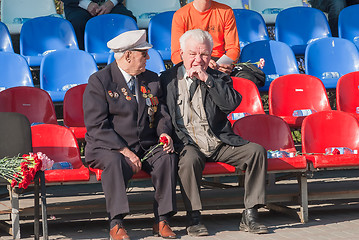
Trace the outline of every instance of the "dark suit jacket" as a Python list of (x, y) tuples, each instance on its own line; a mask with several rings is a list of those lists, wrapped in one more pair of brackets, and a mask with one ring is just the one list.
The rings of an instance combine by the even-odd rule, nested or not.
[[(162, 95), (158, 76), (155, 72), (147, 71), (137, 76), (139, 88), (139, 102), (133, 97), (117, 64), (114, 62), (90, 76), (89, 81), (84, 93), (83, 102), (85, 124), (87, 129), (86, 140), (86, 161), (91, 161), (95, 159), (97, 154), (106, 150), (118, 150), (124, 147), (128, 147), (136, 153), (140, 155), (151, 146), (158, 143), (158, 136), (163, 133), (172, 134), (172, 127), (170, 117), (168, 113), (166, 105), (161, 103), (161, 99)], [(154, 127), (150, 128), (148, 110), (149, 106), (146, 105), (146, 100), (140, 90), (142, 86), (153, 95), (158, 97), (160, 101), (155, 115)], [(127, 100), (124, 91), (126, 91), (132, 100)]]
[[(77, 7), (79, 3), (79, 0), (60, 0), (64, 3), (64, 7), (65, 6)], [(122, 4), (123, 0), (118, 0), (118, 4)], [(90, 0), (94, 2), (98, 2), (100, 0)]]
[[(223, 143), (233, 146), (240, 146), (249, 142), (233, 133), (231, 125), (227, 118), (227, 115), (234, 110), (240, 104), (242, 97), (238, 92), (233, 89), (231, 77), (219, 71), (208, 68), (207, 71), (209, 78), (206, 83), (200, 81), (200, 88), (202, 92), (203, 99), (203, 103), (209, 125), (212, 131), (218, 139), (219, 138)], [(189, 141), (184, 133), (179, 128), (176, 122), (176, 115), (175, 117), (178, 92), (178, 88), (177, 69), (183, 64), (181, 63), (162, 73), (160, 77), (163, 90), (176, 135), (174, 138), (178, 152), (184, 145), (189, 144)]]

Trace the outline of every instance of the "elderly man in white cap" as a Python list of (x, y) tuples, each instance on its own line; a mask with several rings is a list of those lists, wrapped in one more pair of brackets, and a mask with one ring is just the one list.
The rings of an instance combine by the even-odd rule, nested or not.
[[(106, 204), (110, 222), (110, 237), (115, 240), (122, 239), (130, 239), (123, 225), (123, 219), (129, 211), (129, 206), (126, 191), (127, 184), (134, 174), (142, 169), (150, 174), (155, 191), (154, 198), (154, 207), (155, 222), (153, 228), (153, 233), (164, 238), (176, 238), (168, 223), (168, 219), (176, 213), (176, 199), (175, 194), (177, 170), (177, 157), (174, 153), (173, 142), (171, 137), (172, 129), (171, 121), (166, 105), (162, 103), (162, 92), (157, 74), (145, 69), (146, 61), (149, 57), (147, 50), (153, 46), (146, 42), (146, 34), (144, 30), (136, 30), (123, 33), (108, 42), (108, 47), (115, 52), (115, 61), (90, 77), (84, 95), (84, 117), (87, 130), (86, 139), (86, 161), (90, 167), (102, 169), (102, 185), (106, 200)], [(157, 146), (160, 140), (165, 144)]]

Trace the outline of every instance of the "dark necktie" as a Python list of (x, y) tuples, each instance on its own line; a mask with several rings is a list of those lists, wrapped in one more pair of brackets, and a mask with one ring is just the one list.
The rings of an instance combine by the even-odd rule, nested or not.
[(191, 101), (194, 94), (197, 88), (198, 84), (197, 79), (194, 79), (190, 86), (189, 93), (190, 93), (189, 100)]
[(131, 78), (128, 84), (129, 86), (129, 88), (132, 94), (135, 95), (135, 77), (131, 77)]

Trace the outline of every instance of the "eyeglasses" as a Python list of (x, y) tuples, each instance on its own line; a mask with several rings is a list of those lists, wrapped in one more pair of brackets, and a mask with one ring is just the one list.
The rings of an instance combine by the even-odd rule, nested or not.
[(145, 57), (146, 57), (148, 53), (148, 49), (144, 50), (131, 50), (134, 51), (141, 52), (144, 58)]

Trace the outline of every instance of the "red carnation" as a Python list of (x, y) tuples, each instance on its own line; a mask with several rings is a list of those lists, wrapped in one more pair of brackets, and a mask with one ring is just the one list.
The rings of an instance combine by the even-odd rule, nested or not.
[(160, 138), (160, 143), (165, 144), (163, 145), (167, 145), (168, 144), (168, 140), (167, 137), (163, 136)]

